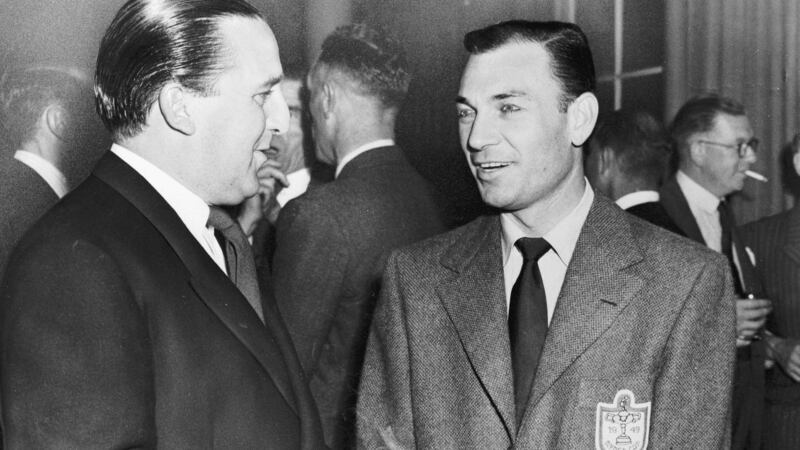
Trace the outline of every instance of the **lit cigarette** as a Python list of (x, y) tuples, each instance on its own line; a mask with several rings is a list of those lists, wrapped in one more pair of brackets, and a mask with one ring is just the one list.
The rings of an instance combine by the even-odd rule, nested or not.
[(756, 172), (750, 170), (746, 170), (748, 171), (745, 171), (745, 175), (758, 181), (763, 182), (767, 182), (768, 180), (766, 177)]

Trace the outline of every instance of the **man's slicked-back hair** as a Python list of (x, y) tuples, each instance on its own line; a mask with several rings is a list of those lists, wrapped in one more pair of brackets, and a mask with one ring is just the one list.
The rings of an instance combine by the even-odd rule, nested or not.
[(362, 24), (352, 24), (339, 27), (325, 39), (317, 63), (340, 72), (357, 83), (364, 93), (380, 100), (385, 108), (399, 108), (406, 97), (411, 79), (409, 68), (405, 53), (399, 41), (382, 30)]
[(690, 99), (678, 111), (670, 127), (670, 135), (680, 157), (685, 155), (690, 145), (690, 140), (693, 135), (707, 132), (713, 129), (716, 117), (721, 114), (736, 116), (744, 116), (746, 112), (742, 104), (735, 100), (715, 94), (705, 94)]
[(475, 55), (488, 52), (510, 43), (521, 43), (532, 42), (541, 44), (550, 56), (550, 64), (553, 75), (560, 84), (562, 91), (559, 107), (561, 112), (565, 112), (567, 108), (577, 97), (586, 92), (594, 92), (596, 85), (595, 69), (588, 41), (582, 30), (576, 24), (552, 21), (544, 22), (513, 20), (499, 23), (467, 33), (464, 39), (464, 46), (469, 53)]
[(98, 54), (95, 77), (95, 94), (97, 111), (105, 125), (115, 138), (135, 136), (146, 123), (148, 110), (157, 99), (161, 88), (168, 82), (176, 82), (186, 88), (203, 95), (213, 94), (216, 79), (226, 67), (222, 38), (219, 32), (220, 19), (233, 16), (263, 19), (259, 11), (244, 0), (129, 0), (119, 10), (103, 37)]
[(643, 111), (631, 111), (617, 110), (601, 118), (590, 139), (590, 145), (591, 151), (601, 151), (606, 148), (613, 152), (622, 174), (629, 179), (640, 180), (659, 187), (668, 171), (671, 158), (671, 147), (664, 126), (652, 115)]
[(89, 81), (83, 75), (66, 68), (34, 66), (30, 67), (16, 67), (8, 69), (0, 78), (0, 130), (12, 150), (17, 150), (26, 142), (34, 137), (41, 117), (47, 107), (56, 104), (64, 108), (71, 116), (84, 113), (91, 104), (91, 91)]

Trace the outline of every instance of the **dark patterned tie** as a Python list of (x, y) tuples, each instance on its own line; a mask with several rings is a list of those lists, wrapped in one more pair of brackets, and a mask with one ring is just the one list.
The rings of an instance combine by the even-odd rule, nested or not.
[[(736, 227), (730, 207), (725, 200), (719, 202), (718, 208), (721, 231), (721, 251), (728, 259), (734, 281), (736, 292), (741, 296), (745, 290), (740, 279), (739, 272), (734, 261), (733, 254), (733, 245), (735, 244), (737, 248), (737, 253), (741, 254), (741, 242), (736, 242)], [(740, 259), (740, 264), (744, 263)]]
[(211, 205), (208, 224), (222, 235), (221, 244), (225, 256), (228, 275), (248, 301), (262, 322), (264, 321), (261, 297), (252, 249), (244, 233), (238, 223), (231, 218), (223, 209)]
[(552, 246), (542, 238), (521, 238), (514, 244), (523, 255), (523, 266), (511, 292), (508, 322), (514, 382), (516, 413), (518, 427), (525, 411), (547, 332), (548, 327), (546, 295), (537, 262)]

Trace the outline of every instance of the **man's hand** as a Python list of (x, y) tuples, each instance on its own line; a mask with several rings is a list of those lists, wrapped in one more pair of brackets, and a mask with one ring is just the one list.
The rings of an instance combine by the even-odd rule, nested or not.
[(796, 339), (784, 338), (772, 335), (765, 336), (767, 344), (767, 354), (768, 358), (775, 360), (787, 374), (790, 377), (796, 382), (800, 382), (800, 340)]
[(265, 216), (269, 216), (272, 208), (271, 204), (277, 204), (274, 199), (280, 189), (289, 185), (286, 175), (282, 172), (280, 163), (274, 160), (266, 160), (259, 168), (257, 172), (259, 183), (259, 190), (255, 195), (245, 200), (241, 207), (237, 220), (245, 233), (248, 237), (252, 235), (259, 220)]
[(765, 324), (767, 316), (772, 309), (770, 300), (766, 299), (745, 298), (736, 300), (737, 332), (737, 347), (746, 346), (756, 337)]

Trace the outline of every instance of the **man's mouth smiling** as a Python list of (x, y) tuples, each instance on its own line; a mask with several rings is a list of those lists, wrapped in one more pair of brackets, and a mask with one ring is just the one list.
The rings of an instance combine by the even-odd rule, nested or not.
[(488, 172), (498, 170), (506, 167), (510, 165), (510, 162), (498, 162), (492, 161), (494, 162), (473, 163), (474, 166), (480, 170)]

